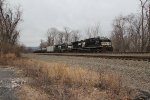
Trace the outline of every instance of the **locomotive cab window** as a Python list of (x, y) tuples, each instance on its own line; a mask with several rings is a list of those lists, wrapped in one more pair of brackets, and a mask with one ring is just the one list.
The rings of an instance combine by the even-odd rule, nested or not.
[(110, 46), (111, 44), (111, 42), (101, 42), (101, 45), (104, 46)]

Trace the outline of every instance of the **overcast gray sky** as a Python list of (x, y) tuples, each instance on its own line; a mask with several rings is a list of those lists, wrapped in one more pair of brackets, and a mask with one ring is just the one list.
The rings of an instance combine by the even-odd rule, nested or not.
[(20, 4), (23, 10), (23, 20), (24, 20), (21, 24), (19, 28), (21, 31), (20, 39), (21, 43), (22, 43), (28, 46), (38, 46), (40, 42), (41, 39), (45, 39), (46, 35), (45, 35), (48, 28), (55, 27), (61, 29), (66, 26), (66, 27), (70, 27), (72, 29), (78, 29), (83, 31), (86, 27), (94, 25), (96, 23), (100, 23), (103, 37), (104, 36), (109, 36), (112, 29), (111, 25), (114, 18), (119, 15), (127, 15), (131, 13), (137, 13), (139, 9), (139, 0), (9, 0), (10, 4), (12, 5), (16, 5)]

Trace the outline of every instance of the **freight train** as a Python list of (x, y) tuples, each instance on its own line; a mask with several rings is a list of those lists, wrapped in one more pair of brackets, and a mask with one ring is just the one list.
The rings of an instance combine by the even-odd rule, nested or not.
[(89, 53), (104, 52), (109, 52), (113, 51), (113, 49), (112, 44), (110, 39), (102, 37), (98, 37), (96, 38), (91, 38), (79, 41), (69, 43), (65, 43), (52, 46), (48, 46), (46, 49), (46, 52), (54, 53), (58, 53), (73, 52), (80, 52), (85, 53), (83, 52)]

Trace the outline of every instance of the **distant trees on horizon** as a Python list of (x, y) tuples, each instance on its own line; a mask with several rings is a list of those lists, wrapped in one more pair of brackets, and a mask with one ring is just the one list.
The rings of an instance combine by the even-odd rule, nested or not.
[[(63, 30), (59, 30), (56, 28), (50, 28), (48, 29), (46, 34), (47, 36), (47, 40), (44, 41), (43, 39), (40, 44), (40, 48), (43, 48), (41, 47), (45, 48), (47, 46), (52, 46), (58, 44), (66, 43), (70, 43), (73, 42), (78, 41), (80, 40), (82, 35), (79, 30), (74, 30), (68, 27), (64, 27)], [(85, 31), (86, 34), (88, 38), (91, 38), (95, 37), (100, 36), (101, 30), (100, 31), (100, 26), (101, 25), (97, 24), (94, 26), (88, 27)]]

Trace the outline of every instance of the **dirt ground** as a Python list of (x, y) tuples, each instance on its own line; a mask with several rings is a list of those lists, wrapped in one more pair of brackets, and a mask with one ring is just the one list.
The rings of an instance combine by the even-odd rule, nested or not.
[(127, 87), (138, 90), (140, 91), (141, 97), (146, 98), (143, 100), (149, 100), (150, 98), (150, 62), (144, 61), (135, 61), (129, 60), (111, 59), (93, 58), (74, 57), (58, 56), (42, 55), (28, 54), (29, 55), (24, 55), (24, 57), (27, 57), (31, 58), (48, 62), (64, 63), (68, 65), (69, 65), (73, 66), (71, 67), (78, 66), (91, 69), (94, 70), (99, 70), (107, 72), (109, 72), (109, 71), (120, 75), (122, 82), (122, 84), (126, 87)]
[(16, 95), (15, 92), (18, 86), (19, 87), (21, 85), (22, 81), (17, 75), (16, 72), (17, 74), (18, 70), (10, 67), (6, 67), (0, 66), (0, 100), (18, 100)]

